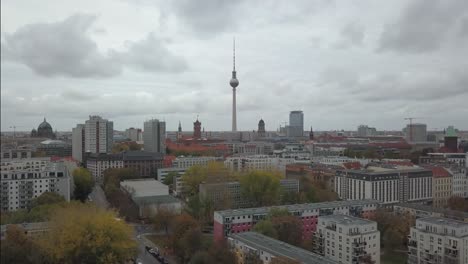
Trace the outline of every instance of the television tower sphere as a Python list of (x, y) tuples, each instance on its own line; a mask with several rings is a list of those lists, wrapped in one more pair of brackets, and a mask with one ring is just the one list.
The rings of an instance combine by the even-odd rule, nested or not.
[(239, 82), (237, 78), (231, 78), (230, 82), (229, 82), (231, 87), (234, 88), (236, 88), (239, 84)]

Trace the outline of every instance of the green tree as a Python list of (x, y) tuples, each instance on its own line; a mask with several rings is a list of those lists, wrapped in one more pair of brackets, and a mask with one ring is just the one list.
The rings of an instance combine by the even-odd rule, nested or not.
[(270, 264), (299, 264), (302, 262), (285, 257), (280, 256), (272, 258)]
[(31, 201), (31, 208), (34, 208), (38, 206), (54, 204), (61, 203), (66, 201), (64, 197), (61, 195), (57, 193), (53, 192), (43, 192), (39, 197), (35, 198)]
[(205, 166), (195, 165), (189, 168), (182, 177), (182, 179), (185, 185), (184, 194), (186, 196), (191, 196), (199, 193), (199, 185), (203, 182), (209, 183), (216, 182), (223, 182), (230, 181), (234, 180), (233, 176), (230, 172), (224, 165), (222, 162), (210, 162)]
[(170, 186), (171, 188), (174, 182), (174, 180), (178, 175), (178, 173), (176, 172), (169, 172), (167, 176), (165, 178), (163, 182), (164, 184)]
[(123, 263), (137, 254), (137, 245), (133, 237), (133, 229), (123, 221), (119, 219), (114, 211), (101, 209), (89, 203), (85, 204), (73, 202), (64, 207), (60, 207), (54, 211), (49, 222), (50, 224), (50, 231), (43, 237), (39, 238), (41, 246), (54, 263)]
[(292, 214), (286, 209), (274, 207), (272, 208), (271, 208), (267, 216), (270, 220), (276, 217), (286, 216), (290, 216)]
[(1, 260), (1, 263), (22, 263), (26, 264), (41, 263), (46, 263), (46, 256), (44, 256), (35, 242), (31, 239), (26, 236), (24, 229), (19, 226), (15, 225), (8, 225), (6, 231), (6, 238), (1, 243), (1, 252), (0, 256)]
[(271, 205), (277, 203), (279, 199), (280, 191), (280, 176), (274, 172), (264, 171), (252, 171), (240, 177), (241, 195), (247, 199), (254, 207)]
[(92, 191), (92, 189), (94, 185), (94, 180), (92, 175), (87, 169), (83, 168), (76, 168), (73, 172), (73, 178), (75, 187), (74, 188), (74, 198), (81, 201), (82, 202), (86, 201), (86, 200), (88, 196)]
[(278, 237), (277, 231), (270, 220), (264, 220), (260, 221), (254, 226), (253, 231), (257, 232), (264, 235), (277, 239)]

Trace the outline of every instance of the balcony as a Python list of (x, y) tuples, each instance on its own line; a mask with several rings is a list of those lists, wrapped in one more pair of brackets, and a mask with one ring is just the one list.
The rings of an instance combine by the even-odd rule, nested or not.
[(408, 247), (417, 248), (417, 241), (413, 240), (410, 240), (408, 243)]

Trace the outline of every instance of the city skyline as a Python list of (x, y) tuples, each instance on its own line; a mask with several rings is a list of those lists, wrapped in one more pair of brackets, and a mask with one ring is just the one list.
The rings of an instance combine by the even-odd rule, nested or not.
[[(99, 115), (114, 122), (117, 130), (141, 126), (145, 120), (153, 117), (166, 121), (168, 130), (176, 130), (179, 119), (186, 128), (199, 116), (208, 131), (229, 131), (231, 120), (231, 93), (226, 84), (226, 77), (231, 69), (231, 40), (234, 35), (238, 40), (237, 69), (242, 72), (242, 86), (237, 95), (237, 129), (243, 131), (255, 130), (259, 119), (264, 118), (267, 131), (273, 131), (288, 118), (289, 111), (299, 109), (304, 111), (304, 126), (320, 130), (354, 130), (363, 123), (381, 130), (400, 130), (408, 124), (404, 117), (417, 116), (426, 118), (417, 121), (428, 125), (428, 130), (443, 129), (450, 125), (467, 131), (468, 80), (462, 70), (468, 67), (461, 54), (468, 53), (468, 36), (463, 17), (468, 11), (468, 4), (461, 0), (440, 2), (410, 1), (342, 3), (329, 1), (297, 2), (293, 5), (229, 2), (216, 5), (204, 4), (203, 12), (193, 12), (193, 3), (104, 1), (99, 6), (85, 1), (79, 6), (63, 5), (53, 0), (29, 10), (26, 2), (18, 1), (2, 3), (1, 131), (12, 131), (15, 125), (18, 131), (31, 131), (45, 116), (58, 131), (68, 131), (89, 115)], [(68, 45), (55, 46), (57, 39), (70, 39)], [(425, 16), (414, 16), (415, 10), (425, 10)], [(435, 25), (427, 30), (426, 22), (430, 20)], [(38, 50), (42, 51), (36, 56), (31, 56)], [(242, 20), (235, 15), (242, 14)], [(38, 45), (24, 45), (33, 42)], [(54, 6), (54, 12), (48, 6)]]

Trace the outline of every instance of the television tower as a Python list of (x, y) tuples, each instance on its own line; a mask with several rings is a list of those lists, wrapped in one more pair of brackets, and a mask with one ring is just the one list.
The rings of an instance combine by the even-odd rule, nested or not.
[(232, 77), (230, 81), (230, 85), (232, 88), (233, 95), (232, 110), (232, 130), (233, 132), (237, 131), (237, 126), (236, 107), (236, 88), (239, 84), (239, 82), (236, 76), (235, 63), (235, 39), (233, 39), (233, 66)]

